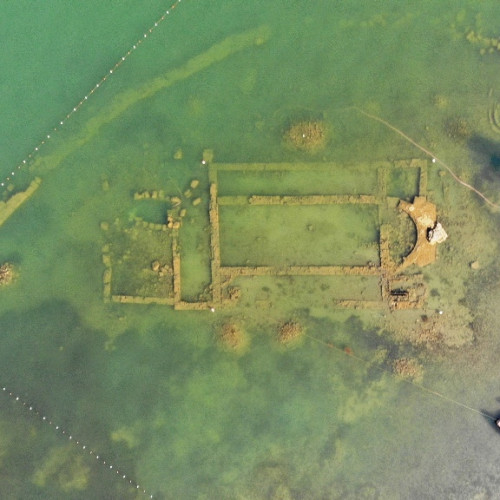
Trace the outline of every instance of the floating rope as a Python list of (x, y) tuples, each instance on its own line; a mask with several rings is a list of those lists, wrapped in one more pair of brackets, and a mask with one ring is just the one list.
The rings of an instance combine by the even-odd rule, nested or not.
[[(432, 389), (407, 378), (397, 378), (397, 380), (415, 387), (420, 390), (463, 408), (480, 415), (494, 423), (496, 419), (490, 415), (484, 412), (452, 398)], [(359, 356), (355, 355), (350, 347), (341, 348), (330, 342), (325, 341), (316, 337), (306, 333), (305, 335), (317, 343), (321, 344), (330, 349), (335, 350), (353, 359), (366, 365), (373, 366), (380, 371), (384, 373), (388, 373), (391, 377), (395, 377), (393, 372), (381, 366), (373, 365), (367, 360)]]
[(0, 178), (0, 187), (6, 187), (9, 181), (13, 180), (17, 172), (29, 164), (38, 153), (42, 147), (50, 141), (55, 133), (59, 132), (68, 120), (88, 102), (89, 98), (97, 92), (102, 86), (128, 58), (148, 37), (163, 21), (168, 18), (181, 2), (181, 0), (176, 0), (142, 35), (118, 60), (106, 73), (72, 108), (66, 115), (59, 120), (58, 124), (53, 127), (45, 136), (19, 164), (15, 166), (7, 177), (2, 181)]
[(436, 155), (419, 144), (402, 131), (383, 119), (375, 115), (366, 112), (354, 106), (355, 110), (371, 119), (379, 122), (388, 128), (392, 130), (430, 157), (433, 163), (436, 163), (442, 166), (448, 171), (455, 181), (472, 191), (482, 198), (487, 203), (491, 206), (500, 210), (500, 206), (489, 199), (481, 192), (471, 185), (459, 178), (448, 165), (437, 157)]
[(39, 411), (35, 406), (24, 399), (4, 386), (1, 391), (12, 400), (21, 405), (33, 415), (45, 424), (53, 428), (55, 432), (64, 437), (70, 442), (76, 446), (84, 453), (92, 457), (99, 463), (108, 470), (113, 473), (119, 478), (128, 483), (131, 487), (152, 499), (153, 495), (146, 489), (133, 479), (120, 468), (109, 462), (106, 458), (83, 442), (63, 427), (57, 424), (52, 420), (43, 412)]

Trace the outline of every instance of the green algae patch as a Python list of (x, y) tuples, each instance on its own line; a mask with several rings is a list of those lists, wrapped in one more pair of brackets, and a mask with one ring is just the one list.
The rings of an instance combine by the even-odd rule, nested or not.
[(388, 393), (389, 382), (386, 375), (384, 377), (371, 383), (366, 385), (362, 390), (354, 392), (346, 398), (339, 410), (339, 417), (341, 421), (348, 424), (352, 424), (357, 421), (363, 418), (368, 418), (373, 413), (378, 411), (390, 402), (390, 396)]
[(60, 489), (65, 492), (86, 490), (90, 474), (90, 467), (84, 464), (84, 459), (83, 455), (78, 454), (73, 445), (69, 444), (65, 446), (55, 447), (51, 449), (47, 457), (35, 471), (32, 478), (33, 483), (41, 488), (51, 482), (57, 484)]
[(129, 449), (135, 448), (141, 442), (137, 434), (140, 430), (139, 425), (135, 425), (133, 426), (123, 426), (119, 428), (111, 433), (111, 437), (112, 441), (117, 442), (124, 442)]

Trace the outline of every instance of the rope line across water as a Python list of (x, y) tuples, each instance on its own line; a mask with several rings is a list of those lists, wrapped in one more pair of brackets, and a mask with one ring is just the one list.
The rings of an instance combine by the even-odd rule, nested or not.
[[(466, 404), (456, 400), (439, 392), (406, 378), (397, 378), (397, 380), (410, 385), (422, 391), (430, 394), (480, 415), (489, 420), (494, 422), (496, 419), (490, 415)], [(323, 340), (306, 333), (305, 335), (317, 343), (321, 344), (328, 348), (342, 353), (342, 354), (367, 365), (373, 366), (381, 372), (388, 373), (392, 377), (396, 378), (395, 374), (386, 368), (379, 366), (373, 365), (367, 360), (354, 354), (351, 349), (339, 347), (332, 343)]]
[(18, 165), (16, 165), (4, 180), (0, 182), (0, 187), (5, 187), (15, 176), (17, 172), (30, 163), (40, 150), (65, 124), (88, 100), (94, 94), (99, 90), (102, 86), (128, 58), (147, 38), (178, 6), (182, 0), (176, 0), (143, 34), (131, 47), (108, 71), (90, 90), (84, 97), (80, 99), (77, 103), (51, 130)]
[(430, 157), (433, 163), (437, 163), (443, 167), (448, 171), (455, 181), (467, 188), (475, 193), (491, 206), (497, 209), (500, 209), (500, 205), (495, 203), (485, 196), (484, 194), (474, 187), (461, 179), (454, 172), (446, 163), (439, 159), (436, 155), (419, 144), (399, 129), (387, 121), (375, 115), (366, 112), (354, 106), (355, 110), (373, 120), (377, 121), (395, 132)]
[(118, 467), (111, 463), (99, 453), (74, 436), (74, 435), (53, 421), (42, 412), (15, 393), (9, 390), (5, 387), (2, 387), (2, 392), (12, 400), (26, 408), (31, 414), (39, 418), (44, 423), (51, 427), (59, 434), (78, 447), (83, 452), (96, 459), (96, 461), (111, 472), (113, 472), (120, 478), (128, 483), (133, 488), (148, 496), (151, 500), (154, 496), (146, 489), (141, 486), (138, 482), (131, 478)]
[[(33, 149), (20, 163), (13, 168), (11, 172), (4, 180), (0, 182), (0, 187), (5, 187), (9, 181), (13, 180), (17, 172), (30, 163), (40, 150), (65, 124), (102, 86), (116, 71), (127, 59), (133, 52), (137, 50), (148, 37), (178, 6), (182, 0), (176, 0), (150, 27), (89, 91), (58, 123)], [(153, 495), (146, 489), (141, 486), (138, 482), (131, 478), (118, 467), (110, 463), (100, 454), (78, 439), (65, 429), (54, 422), (34, 406), (13, 392), (7, 389), (7, 387), (2, 387), (2, 392), (12, 400), (20, 404), (44, 423), (51, 427), (58, 433), (63, 436), (78, 447), (81, 451), (96, 459), (97, 462), (110, 471), (115, 473), (118, 477), (125, 481), (136, 490), (148, 496), (152, 499)]]

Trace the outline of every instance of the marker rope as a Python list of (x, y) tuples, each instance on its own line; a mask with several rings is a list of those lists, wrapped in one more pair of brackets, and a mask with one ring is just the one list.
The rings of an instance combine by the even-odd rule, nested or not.
[[(434, 390), (407, 378), (398, 377), (397, 380), (415, 387), (420, 390), (440, 398), (446, 401), (478, 414), (491, 421), (495, 421), (495, 418), (488, 414)], [(306, 333), (305, 335), (317, 343), (321, 344), (330, 349), (335, 350), (357, 361), (368, 365), (373, 366), (381, 372), (390, 374), (395, 379), (396, 375), (388, 369), (381, 366), (373, 365), (366, 359), (356, 355), (353, 352), (350, 348), (341, 348), (330, 342), (325, 341), (316, 337)]]
[(141, 45), (165, 19), (169, 17), (178, 6), (182, 0), (176, 0), (150, 27), (112, 67), (108, 71), (90, 90), (84, 97), (79, 100), (76, 104), (51, 130), (33, 149), (20, 163), (16, 165), (4, 180), (0, 182), (0, 187), (5, 187), (15, 176), (17, 172), (30, 163), (44, 145), (48, 143), (56, 133), (60, 131), (66, 123), (103, 85), (116, 71)]
[(436, 155), (419, 144), (399, 129), (387, 121), (375, 115), (366, 112), (354, 106), (355, 110), (371, 119), (381, 123), (388, 128), (392, 130), (402, 137), (407, 141), (419, 149), (432, 159), (432, 162), (440, 165), (448, 171), (454, 180), (475, 193), (491, 206), (500, 210), (500, 205), (493, 202), (477, 189), (460, 178), (454, 172), (446, 163), (439, 159)]
[[(14, 167), (10, 173), (4, 180), (0, 182), (0, 187), (5, 187), (15, 176), (24, 167), (30, 164), (31, 160), (37, 155), (41, 148), (49, 142), (55, 134), (61, 130), (69, 119), (82, 108), (82, 107), (103, 85), (116, 71), (142, 44), (153, 32), (159, 25), (169, 17), (178, 6), (182, 0), (176, 0), (150, 27), (89, 91), (52, 129), (33, 149), (19, 164)], [(152, 498), (154, 497), (150, 492), (118, 467), (111, 463), (95, 450), (90, 447), (71, 433), (56, 423), (33, 405), (29, 403), (14, 392), (7, 389), (7, 387), (2, 387), (2, 392), (7, 395), (10, 399), (20, 404), (43, 422), (51, 427), (59, 434), (73, 443), (83, 452), (91, 456), (104, 467), (115, 474), (136, 490)]]

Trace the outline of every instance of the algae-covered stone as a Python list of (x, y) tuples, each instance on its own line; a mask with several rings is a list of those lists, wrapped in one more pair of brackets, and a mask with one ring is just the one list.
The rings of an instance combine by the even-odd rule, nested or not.
[(12, 264), (7, 262), (1, 265), (0, 266), (0, 286), (8, 285), (13, 282), (14, 276), (14, 268)]
[(238, 325), (234, 323), (228, 322), (220, 326), (216, 332), (216, 336), (218, 344), (223, 350), (232, 351), (241, 354), (246, 350), (249, 344), (249, 340), (245, 331)]
[(394, 373), (400, 377), (404, 379), (408, 379), (413, 380), (417, 382), (421, 381), (423, 377), (423, 369), (416, 359), (406, 357), (395, 360), (393, 365)]
[[(12, 195), (7, 201), (0, 201), (0, 226), (27, 200), (31, 197), (41, 184), (41, 179), (37, 177), (30, 184), (26, 190)], [(7, 188), (8, 193), (14, 190), (14, 186), (10, 184)]]
[(203, 152), (202, 158), (202, 162), (204, 165), (213, 162), (214, 157), (214, 153), (212, 149), (205, 149)]
[(110, 285), (112, 276), (111, 269), (105, 269), (104, 273), (103, 274), (103, 284), (106, 285)]
[(286, 130), (283, 137), (286, 144), (292, 148), (295, 149), (307, 152), (315, 152), (325, 147), (327, 135), (327, 129), (325, 123), (322, 121), (302, 121), (295, 123)]
[(298, 340), (303, 336), (304, 332), (304, 328), (298, 323), (293, 321), (289, 321), (279, 325), (278, 329), (278, 333), (277, 340), (282, 344), (288, 344), (294, 342)]

